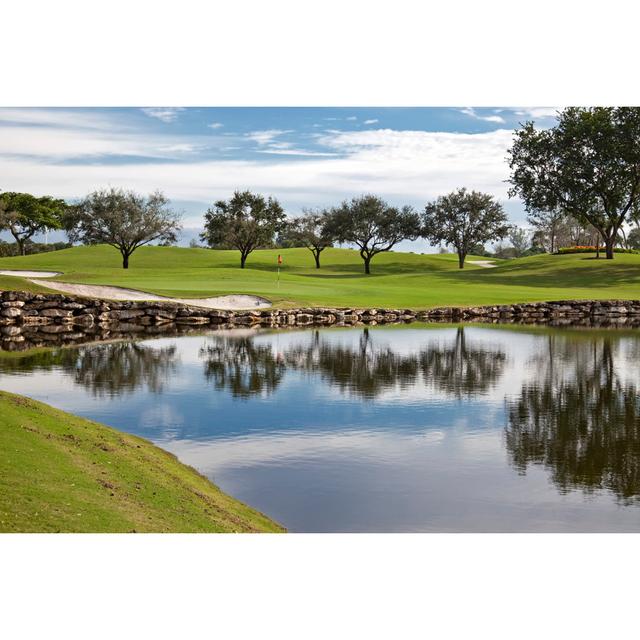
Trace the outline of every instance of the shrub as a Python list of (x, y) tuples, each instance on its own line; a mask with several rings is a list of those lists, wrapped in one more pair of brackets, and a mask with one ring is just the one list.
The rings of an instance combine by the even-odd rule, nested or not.
[[(60, 242), (54, 242), (49, 244), (26, 241), (25, 244), (25, 251), (26, 255), (55, 251), (72, 247), (72, 243)], [(0, 257), (11, 257), (21, 255), (20, 248), (17, 243), (10, 243), (0, 240)]]
[[(555, 253), (557, 255), (567, 254), (586, 253), (595, 253), (597, 249), (595, 246), (582, 246), (578, 246), (566, 247), (562, 247), (558, 249)], [(634, 254), (639, 252), (633, 249), (618, 248), (614, 248), (614, 253), (627, 253)], [(600, 251), (604, 251), (604, 247), (600, 247)]]

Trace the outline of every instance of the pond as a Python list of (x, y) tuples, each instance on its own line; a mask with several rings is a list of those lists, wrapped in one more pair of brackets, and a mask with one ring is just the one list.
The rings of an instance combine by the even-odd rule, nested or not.
[(640, 531), (640, 332), (629, 330), (554, 329), (544, 327), (421, 325), (293, 330), (236, 330), (139, 341), (131, 340), (0, 356), (0, 387), (147, 438), (199, 470), (229, 494), (257, 508), (295, 532), (369, 532)]

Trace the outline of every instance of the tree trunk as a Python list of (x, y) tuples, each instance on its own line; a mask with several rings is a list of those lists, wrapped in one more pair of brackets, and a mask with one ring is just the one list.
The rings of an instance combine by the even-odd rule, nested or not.
[(244, 269), (247, 256), (243, 253), (241, 253), (241, 268)]
[(459, 252), (458, 255), (459, 264), (459, 268), (462, 269), (464, 268), (464, 263), (466, 255), (462, 253)]
[(614, 254), (613, 250), (615, 242), (615, 236), (611, 236), (605, 239), (605, 251), (606, 259), (614, 259)]
[(129, 265), (129, 255), (127, 254), (122, 254), (123, 260), (123, 264), (122, 262), (123, 269), (128, 269)]
[(24, 241), (20, 240), (17, 239), (17, 243), (19, 247), (20, 255), (25, 256), (26, 256), (26, 245)]
[(320, 267), (320, 253), (318, 252), (314, 252), (314, 255), (316, 267), (318, 270)]
[(370, 274), (370, 264), (371, 258), (369, 257), (363, 257), (364, 263), (364, 268), (365, 274)]

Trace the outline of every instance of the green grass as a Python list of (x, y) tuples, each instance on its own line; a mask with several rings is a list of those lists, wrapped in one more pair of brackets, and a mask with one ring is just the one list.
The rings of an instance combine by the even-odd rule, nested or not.
[[(487, 269), (468, 264), (463, 271), (458, 269), (456, 255), (423, 255), (393, 252), (377, 255), (372, 262), (372, 275), (366, 276), (362, 270), (362, 262), (356, 250), (329, 249), (322, 253), (322, 269), (314, 269), (312, 254), (305, 249), (265, 250), (252, 253), (244, 270), (239, 269), (239, 252), (171, 247), (143, 247), (132, 256), (130, 270), (122, 270), (118, 251), (106, 246), (76, 248), (29, 256), (0, 259), (0, 269), (36, 269), (61, 271), (64, 275), (56, 278), (65, 282), (117, 285), (175, 297), (198, 297), (234, 293), (262, 295), (281, 307), (302, 305), (333, 306), (409, 307), (416, 309), (448, 305), (463, 306), (574, 298), (617, 298), (640, 299), (640, 255), (618, 254), (613, 261), (597, 260), (590, 254), (555, 256), (544, 255), (499, 262), (496, 268)], [(0, 277), (0, 288), (23, 288), (24, 281), (18, 278)], [(284, 257), (279, 286), (276, 277), (276, 261), (278, 252)]]
[(225, 494), (190, 467), (183, 465), (172, 455), (141, 439), (17, 395), (0, 392), (0, 532), (251, 532), (275, 532), (283, 530), (268, 518)]

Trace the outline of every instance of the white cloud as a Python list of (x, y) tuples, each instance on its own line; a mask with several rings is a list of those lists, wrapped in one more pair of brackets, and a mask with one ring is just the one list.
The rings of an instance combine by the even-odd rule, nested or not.
[(173, 136), (157, 136), (128, 131), (119, 131), (110, 129), (89, 131), (85, 129), (75, 128), (31, 126), (9, 126), (0, 124), (0, 156), (31, 156), (38, 159), (41, 164), (50, 160), (59, 161), (104, 156), (133, 156), (151, 158), (168, 158), (177, 157), (182, 153), (196, 151), (205, 145), (194, 142), (185, 142), (184, 139)]
[(217, 129), (221, 128), (225, 125), (222, 123), (218, 122), (214, 122), (206, 126), (210, 127), (208, 128)]
[(147, 116), (159, 119), (163, 122), (168, 123), (175, 121), (178, 116), (179, 112), (183, 111), (184, 107), (150, 107), (146, 108), (142, 108), (142, 110)]
[(246, 137), (256, 142), (260, 145), (264, 145), (269, 144), (276, 138), (284, 134), (293, 132), (290, 130), (270, 129), (268, 130), (260, 130), (251, 132), (246, 134)]
[(365, 120), (364, 123), (365, 125), (369, 125), (378, 123), (380, 121), (377, 119), (367, 119), (369, 120)]
[(535, 119), (552, 118), (556, 118), (557, 112), (562, 109), (558, 107), (535, 107), (533, 108), (519, 108), (515, 110), (515, 114), (519, 116), (525, 116)]
[(334, 157), (338, 155), (337, 153), (315, 151), (295, 148), (289, 145), (278, 147), (276, 145), (272, 145), (271, 147), (257, 151), (260, 153), (278, 155), (302, 156), (315, 157)]
[(62, 109), (54, 108), (50, 109), (30, 108), (0, 108), (0, 123), (54, 127), (67, 127), (91, 129), (112, 129), (118, 126), (112, 119), (102, 113), (89, 113), (80, 109)]
[(345, 118), (347, 119), (345, 120), (350, 121), (356, 121), (357, 119), (357, 117), (355, 116), (350, 116)]
[(459, 109), (460, 112), (473, 118), (479, 120), (496, 123), (505, 123), (505, 119), (498, 115), (494, 115), (482, 116), (476, 113), (475, 109), (468, 107), (469, 108)]
[[(55, 129), (38, 128), (26, 138), (29, 148), (38, 153), (38, 158), (16, 157), (6, 152), (24, 152), (24, 128), (13, 127), (17, 136), (7, 148), (7, 130), (0, 130), (0, 171), (5, 189), (74, 198), (100, 186), (115, 185), (145, 193), (159, 187), (173, 200), (205, 202), (230, 195), (235, 188), (247, 188), (278, 196), (290, 212), (310, 205), (325, 206), (350, 196), (368, 192), (379, 193), (394, 203), (420, 205), (427, 200), (461, 186), (483, 190), (505, 200), (508, 169), (504, 159), (512, 137), (512, 131), (502, 129), (486, 133), (470, 134), (380, 129), (326, 134), (319, 140), (334, 157), (311, 157), (302, 162), (290, 157), (291, 149), (274, 149), (278, 161), (271, 162), (191, 159), (187, 161), (73, 164), (58, 164), (56, 149), (74, 147), (73, 152), (104, 150), (121, 154), (127, 149), (133, 156), (151, 150), (163, 153), (157, 140), (141, 142), (137, 137), (102, 137), (87, 139), (81, 135), (61, 137)], [(174, 143), (165, 136), (160, 139), (165, 145)]]

